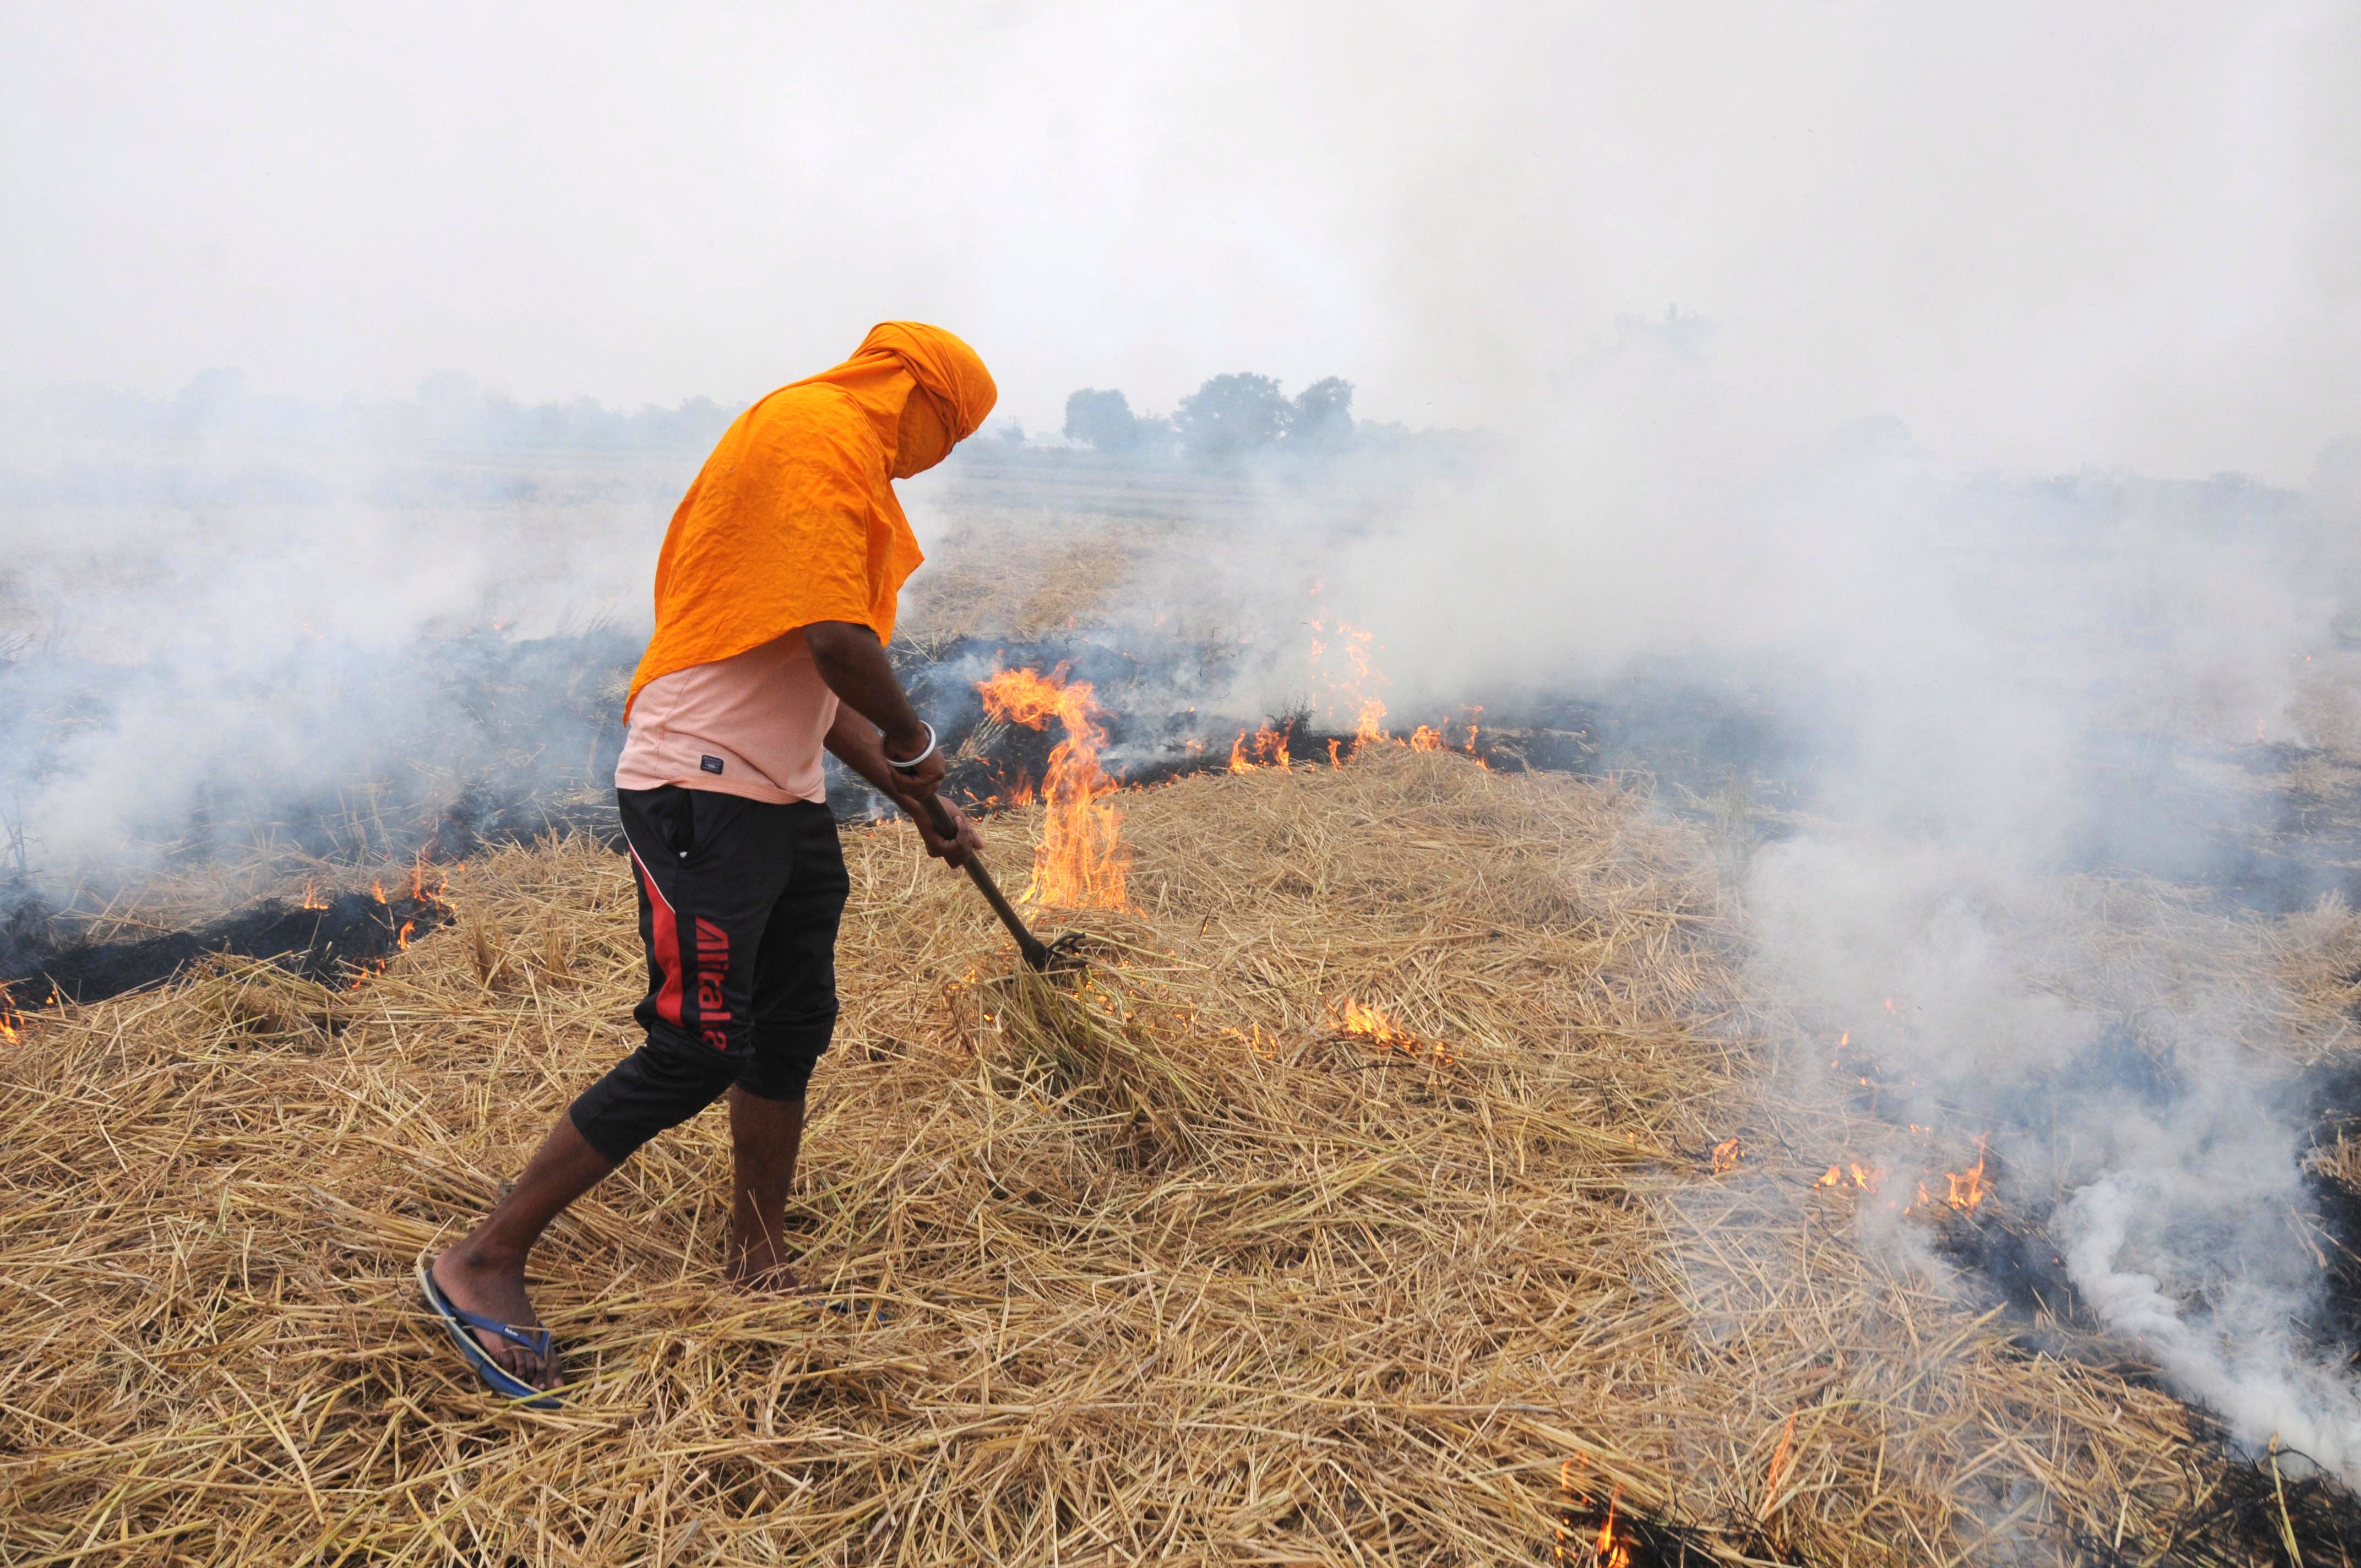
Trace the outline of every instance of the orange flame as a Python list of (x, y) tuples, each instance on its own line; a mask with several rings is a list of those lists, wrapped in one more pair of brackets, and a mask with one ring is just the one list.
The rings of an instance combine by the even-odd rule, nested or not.
[(409, 948), (415, 926), (415, 921), (405, 921), (397, 934), (397, 950), (405, 950)]
[(1066, 736), (1051, 751), (1041, 790), (1047, 802), (1043, 839), (1036, 853), (1034, 880), (1027, 896), (1037, 903), (1065, 907), (1126, 908), (1126, 878), (1129, 857), (1119, 838), (1120, 814), (1101, 800), (1118, 787), (1100, 768), (1097, 755), (1106, 738), (1089, 683), (1066, 680), (1067, 665), (1061, 663), (1047, 676), (1031, 669), (999, 672), (977, 685), (989, 715), (1040, 730), (1054, 718), (1062, 724)]
[(1457, 749), (1477, 757), (1482, 707), (1475, 704), (1465, 708), (1465, 741), (1455, 746), (1450, 737), (1451, 720), (1436, 725), (1420, 724), (1400, 742), (1386, 729), (1389, 711), (1377, 690), (1391, 684), (1377, 667), (1372, 654), (1381, 650), (1369, 630), (1341, 620), (1334, 625), (1332, 641), (1327, 624), (1314, 619), (1308, 648), (1315, 685), (1323, 689), (1312, 705), (1324, 722), (1336, 722), (1342, 714), (1352, 717), (1351, 741), (1330, 743), (1331, 766), (1340, 765), (1344, 757), (1380, 744), (1397, 742), (1425, 752)]
[(1885, 1172), (1880, 1168), (1866, 1168), (1857, 1163), (1851, 1163), (1845, 1167), (1831, 1165), (1824, 1175), (1814, 1182), (1815, 1187), (1835, 1189), (1848, 1186), (1862, 1191), (1875, 1192)]
[(1620, 1497), (1620, 1483), (1611, 1490), (1608, 1509), (1598, 1536), (1592, 1546), (1594, 1561), (1601, 1568), (1628, 1568), (1631, 1561), (1631, 1548), (1629, 1540), (1619, 1533), (1616, 1527), (1616, 1510)]
[(1414, 1057), (1426, 1056), (1441, 1064), (1450, 1064), (1457, 1058), (1442, 1045), (1398, 1026), (1378, 1009), (1345, 996), (1329, 1003), (1334, 1029), (1340, 1034), (1381, 1047)]
[(1276, 768), (1281, 771), (1291, 771), (1291, 761), (1288, 749), (1288, 737), (1284, 730), (1275, 729), (1266, 722), (1250, 737), (1241, 730), (1231, 750), (1227, 770), (1233, 773), (1242, 773), (1260, 768)]
[[(1327, 639), (1328, 627), (1320, 620), (1310, 622), (1315, 635), (1309, 642), (1309, 660), (1320, 683), (1326, 688), (1321, 703), (1325, 713), (1348, 712), (1354, 716), (1354, 751), (1389, 739), (1384, 727), (1387, 709), (1373, 689), (1389, 684), (1374, 667), (1370, 657), (1375, 641), (1369, 630), (1339, 621), (1334, 628), (1334, 641)], [(1340, 655), (1344, 669), (1340, 673), (1329, 661), (1332, 654)]]
[(1577, 1514), (1589, 1510), (1591, 1495), (1588, 1486), (1576, 1479), (1589, 1469), (1588, 1455), (1578, 1453), (1561, 1464), (1559, 1478), (1560, 1506), (1554, 1531), (1553, 1561), (1562, 1567), (1586, 1559), (1592, 1568), (1631, 1568), (1634, 1545), (1626, 1532), (1617, 1530), (1616, 1517), (1620, 1496), (1620, 1482), (1612, 1487), (1604, 1518), (1596, 1535), (1589, 1540), (1577, 1539)]
[(1257, 1056), (1268, 1060), (1275, 1061), (1279, 1059), (1277, 1048), (1280, 1037), (1275, 1033), (1266, 1040), (1258, 1023), (1251, 1025), (1251, 1033), (1241, 1031), (1234, 1027), (1224, 1027), (1219, 1032), (1223, 1036), (1234, 1038), (1246, 1047)]
[(1787, 1418), (1767, 1470), (1762, 1498), (1757, 1507), (1757, 1521), (1766, 1520), (1775, 1503), (1778, 1488), (1791, 1465), (1793, 1455), (1792, 1444), (1797, 1413), (1792, 1411)]
[(1946, 1201), (1953, 1209), (1963, 1212), (1971, 1212), (1980, 1205), (1990, 1190), (1985, 1179), (1986, 1160), (1980, 1143), (1978, 1162), (1965, 1173), (1946, 1173), (1949, 1190)]
[(302, 896), (300, 907), (307, 910), (329, 908), (327, 900), (323, 896), (316, 883), (307, 883)]
[(1745, 1148), (1741, 1138), (1734, 1136), (1715, 1146), (1712, 1151), (1711, 1169), (1714, 1174), (1726, 1174), (1736, 1169), (1745, 1155)]
[(1387, 712), (1384, 705), (1367, 687), (1388, 683), (1372, 666), (1370, 653), (1373, 638), (1367, 630), (1340, 622), (1339, 630), (1345, 638), (1345, 655), (1352, 672), (1354, 695), (1357, 705), (1356, 745), (1374, 743), (1386, 738), (1383, 723)]
[(1576, 1514), (1589, 1508), (1588, 1487), (1577, 1482), (1576, 1475), (1588, 1470), (1587, 1455), (1578, 1453), (1562, 1463), (1559, 1475), (1560, 1507), (1554, 1532), (1553, 1561), (1560, 1566), (1578, 1562), (1577, 1553), (1584, 1553), (1594, 1568), (1631, 1568), (1635, 1544), (1627, 1533), (1617, 1529), (1617, 1510), (1620, 1500), (1620, 1482), (1611, 1488), (1607, 1509), (1596, 1536), (1587, 1541), (1577, 1540)]
[(22, 1014), (4, 1002), (0, 1002), (0, 1044), (13, 1045), (21, 1043), (24, 1037), (24, 1020)]
[(983, 806), (1014, 808), (1032, 805), (1038, 797), (1032, 780), (1020, 772), (1013, 784), (1007, 784), (984, 798), (982, 803)]
[(1932, 1207), (1938, 1201), (1960, 1212), (1971, 1212), (1990, 1195), (1992, 1188), (1987, 1170), (1986, 1139), (1979, 1138), (1978, 1145), (1979, 1157), (1973, 1166), (1962, 1172), (1944, 1172), (1947, 1191), (1939, 1200), (1931, 1193), (1924, 1180), (1918, 1184), (1916, 1197), (1906, 1212), (1913, 1212)]

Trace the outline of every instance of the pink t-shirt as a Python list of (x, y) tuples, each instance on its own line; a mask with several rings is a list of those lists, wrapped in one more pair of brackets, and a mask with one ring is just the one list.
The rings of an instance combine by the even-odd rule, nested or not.
[(647, 789), (674, 784), (775, 803), (825, 800), (824, 740), (837, 716), (839, 700), (819, 675), (799, 629), (730, 658), (687, 667), (648, 682), (632, 704), (628, 733), (618, 764), (615, 784), (623, 789)]

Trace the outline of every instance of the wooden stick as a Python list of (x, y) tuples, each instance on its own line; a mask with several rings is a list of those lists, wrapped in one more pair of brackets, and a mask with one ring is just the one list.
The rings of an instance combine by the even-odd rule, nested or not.
[[(1049, 949), (1030, 930), (1002, 893), (977, 854), (970, 853), (963, 865), (970, 879), (1009, 931), (1027, 964), (1037, 971), (1047, 971), (1050, 961)], [(939, 795), (928, 795), (928, 806), (937, 834), (947, 840), (957, 839), (956, 827)]]

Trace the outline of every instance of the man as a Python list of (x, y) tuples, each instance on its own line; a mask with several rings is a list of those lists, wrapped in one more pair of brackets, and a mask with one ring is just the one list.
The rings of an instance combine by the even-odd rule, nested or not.
[(633, 677), (616, 785), (648, 958), (649, 992), (634, 1013), (646, 1042), (576, 1101), (489, 1217), (421, 1270), (422, 1290), (464, 1356), (497, 1391), (548, 1405), (557, 1361), (525, 1293), (525, 1259), (548, 1223), (651, 1137), (727, 1096), (735, 1160), (727, 1272), (747, 1287), (785, 1290), (795, 1284), (784, 1257), (783, 1211), (800, 1146), (807, 1082), (837, 1016), (832, 950), (849, 883), (824, 793), (822, 747), (903, 806), (932, 854), (956, 867), (979, 846), (972, 828), (954, 809), (946, 840), (925, 808), (946, 770), (931, 729), (917, 717), (885, 656), (900, 586), (923, 558), (889, 482), (930, 468), (982, 423), (997, 392), (979, 357), (951, 333), (909, 322), (876, 326), (848, 362), (762, 399), (727, 431), (674, 515), (656, 566), (654, 636)]

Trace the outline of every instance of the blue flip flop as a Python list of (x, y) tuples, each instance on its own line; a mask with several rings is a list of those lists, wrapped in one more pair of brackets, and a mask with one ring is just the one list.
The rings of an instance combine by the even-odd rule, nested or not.
[(553, 1359), (552, 1334), (547, 1329), (523, 1330), (456, 1307), (443, 1294), (432, 1276), (431, 1262), (422, 1260), (416, 1270), (424, 1300), (477, 1375), (496, 1392), (530, 1409), (547, 1409), (561, 1408), (563, 1402), (553, 1391), (539, 1389), (519, 1378), (493, 1360), (471, 1331), (479, 1330), (509, 1341), (547, 1360)]

